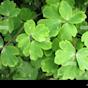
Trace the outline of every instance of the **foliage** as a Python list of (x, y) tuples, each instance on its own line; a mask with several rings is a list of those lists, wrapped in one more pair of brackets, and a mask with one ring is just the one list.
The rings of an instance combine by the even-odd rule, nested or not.
[(88, 1), (86, 0), (75, 0), (20, 0), (3, 0), (0, 4), (0, 56), (0, 79), (7, 80), (44, 80), (42, 79), (48, 80), (52, 79), (61, 80), (68, 80), (68, 79), (72, 80), (76, 79), (77, 80), (81, 79), (86, 80), (88, 80), (88, 30), (88, 26), (87, 20), (88, 22), (87, 15), (88, 17), (87, 11), (88, 9), (87, 4), (88, 6)]

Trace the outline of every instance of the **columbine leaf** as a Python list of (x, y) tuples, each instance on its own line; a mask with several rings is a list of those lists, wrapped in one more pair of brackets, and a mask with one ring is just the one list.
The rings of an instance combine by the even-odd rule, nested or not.
[(52, 42), (52, 50), (54, 51), (58, 50), (59, 46), (58, 47), (59, 43), (59, 41), (56, 37)]
[(36, 60), (39, 58), (41, 58), (43, 56), (43, 52), (39, 45), (34, 41), (32, 41), (30, 48), (30, 59), (35, 61)]
[(36, 27), (36, 31), (35, 29), (34, 33), (32, 33), (32, 37), (37, 41), (42, 42), (49, 38), (49, 31), (48, 27), (47, 27), (43, 24), (38, 24)]
[(58, 68), (57, 76), (58, 74), (58, 78), (60, 78), (62, 80), (69, 80), (67, 79), (73, 80), (79, 75), (81, 71), (80, 71), (78, 67), (74, 64), (75, 65), (71, 65), (63, 66), (59, 69)]
[(42, 61), (41, 62), (41, 67), (43, 71), (44, 72), (45, 72), (52, 75), (53, 74), (56, 72), (58, 66), (54, 63), (54, 59), (53, 56), (49, 56), (51, 57), (44, 57)]
[(75, 56), (75, 49), (71, 43), (69, 41), (65, 40), (66, 41), (61, 41), (59, 44), (59, 45), (61, 49), (58, 49), (55, 54), (56, 55), (55, 58), (54, 62), (59, 65), (63, 65), (70, 60), (73, 60)]
[(30, 43), (30, 39), (29, 36), (28, 36), (24, 33), (25, 34), (21, 34), (17, 37), (16, 41), (18, 42), (18, 46), (22, 51), (25, 56), (29, 56)]
[(13, 79), (16, 80), (33, 80), (37, 79), (38, 71), (35, 67), (34, 69), (31, 64), (26, 62), (22, 62), (24, 63), (19, 67), (17, 67), (16, 72), (13, 76)]
[(80, 69), (83, 71), (86, 69), (87, 71), (88, 69), (88, 48), (83, 48), (79, 50), (76, 55), (78, 64)]
[(26, 21), (24, 25), (24, 29), (26, 34), (29, 35), (35, 31), (35, 26), (36, 26), (34, 21), (33, 20), (29, 20), (27, 21)]
[(54, 37), (57, 36), (60, 30), (60, 28), (61, 24), (60, 26), (61, 21), (57, 19), (43, 19), (39, 21), (39, 23), (44, 24), (48, 27), (49, 31), (50, 31), (49, 34), (50, 37)]
[(86, 17), (85, 13), (81, 11), (79, 12), (78, 12), (72, 16), (69, 20), (70, 23), (73, 24), (78, 24), (83, 22), (84, 20), (85, 22)]
[(82, 36), (81, 41), (84, 42), (85, 46), (87, 46), (88, 48), (88, 32), (85, 32)]
[(59, 39), (62, 40), (72, 40), (72, 37), (75, 37), (77, 33), (77, 28), (75, 27), (76, 26), (68, 23), (66, 23), (64, 24), (63, 25), (58, 36)]
[(51, 56), (53, 52), (50, 48), (50, 50), (46, 50), (44, 51), (44, 55), (49, 57), (50, 56)]
[(12, 1), (8, 0), (5, 0), (5, 1), (1, 3), (0, 8), (0, 14), (5, 16), (14, 17), (15, 17), (19, 14), (20, 10), (21, 9), (16, 8), (16, 4)]
[(76, 49), (78, 50), (84, 47), (83, 41), (82, 43), (80, 39), (77, 40)]
[(42, 48), (40, 49), (47, 50), (48, 50), (52, 48), (52, 42), (50, 41), (46, 41), (42, 42), (37, 42), (37, 44)]
[(31, 63), (34, 68), (38, 69), (42, 66), (40, 64), (42, 60), (41, 58), (35, 61), (33, 60), (32, 59), (30, 63)]
[(14, 26), (13, 21), (12, 19), (6, 19), (4, 20), (0, 20), (0, 32), (3, 34), (5, 34), (9, 32), (10, 33), (14, 30)]
[(61, 1), (59, 9), (59, 12), (62, 17), (67, 20), (72, 16), (72, 7), (68, 4), (69, 3), (65, 1)]
[(17, 55), (19, 55), (19, 52), (17, 48), (13, 46), (8, 46), (4, 48), (3, 49), (1, 53), (1, 61), (2, 65), (12, 67), (14, 67), (18, 64), (19, 60), (16, 56)]
[[(22, 22), (18, 16), (17, 17), (13, 17), (12, 19), (14, 24), (14, 29), (17, 33), (17, 30), (21, 27), (22, 23)], [(23, 29), (23, 26), (22, 27)]]
[(36, 14), (35, 13), (35, 12), (28, 8), (22, 8), (19, 14), (19, 18), (24, 21), (29, 20), (32, 18), (34, 18)]
[(83, 72), (80, 76), (79, 74), (77, 78), (75, 79), (77, 80), (88, 80), (88, 71)]
[(56, 5), (46, 5), (43, 10), (43, 15), (45, 18), (49, 18), (58, 19), (60, 18), (60, 16), (58, 12), (58, 5), (54, 4)]

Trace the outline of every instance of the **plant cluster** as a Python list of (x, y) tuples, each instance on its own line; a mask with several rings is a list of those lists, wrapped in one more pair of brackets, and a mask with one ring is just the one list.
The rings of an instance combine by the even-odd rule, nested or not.
[(2, 0), (0, 3), (0, 79), (3, 80), (55, 80), (68, 80), (68, 79), (72, 80), (76, 79), (77, 80), (87, 80), (88, 78), (88, 22), (87, 15), (88, 17), (87, 11), (88, 13), (88, 0)]

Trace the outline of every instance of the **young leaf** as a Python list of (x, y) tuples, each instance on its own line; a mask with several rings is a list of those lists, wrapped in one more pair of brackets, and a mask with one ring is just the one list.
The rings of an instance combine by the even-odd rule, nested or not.
[(24, 29), (26, 34), (29, 35), (35, 31), (35, 26), (36, 26), (34, 21), (33, 20), (29, 20), (25, 22), (24, 25)]
[(68, 21), (69, 22), (72, 24), (78, 24), (83, 22), (84, 20), (85, 22), (86, 17), (85, 13), (81, 11), (79, 12), (78, 12), (71, 17)]
[(23, 53), (25, 56), (29, 56), (30, 44), (30, 40), (29, 36), (28, 36), (24, 33), (19, 35), (18, 35), (16, 40), (18, 43), (18, 47), (22, 49)]
[(83, 71), (86, 69), (87, 71), (88, 69), (88, 48), (83, 48), (79, 50), (76, 55), (78, 64), (80, 69)]
[(41, 62), (41, 67), (44, 73), (45, 72), (50, 73), (50, 74), (54, 74), (56, 71), (58, 66), (54, 63), (54, 60), (52, 56), (48, 57), (44, 57), (42, 61)]
[(44, 53), (45, 56), (48, 57), (52, 55), (53, 51), (51, 50), (45, 50)]
[(72, 37), (75, 37), (77, 33), (77, 28), (75, 27), (76, 26), (68, 23), (66, 23), (64, 24), (63, 25), (58, 36), (59, 39), (62, 40), (72, 40)]
[(59, 48), (58, 44), (59, 46), (59, 42), (58, 38), (55, 38), (52, 42), (52, 49), (53, 51), (57, 51)]
[(50, 41), (46, 41), (42, 42), (37, 42), (37, 44), (42, 48), (40, 49), (47, 50), (48, 50), (52, 48), (52, 42)]
[(81, 41), (85, 43), (84, 44), (87, 48), (88, 46), (88, 31), (86, 32), (82, 35)]
[(29, 20), (35, 17), (36, 13), (30, 9), (28, 8), (22, 8), (19, 14), (19, 18), (23, 21)]
[(59, 65), (63, 65), (70, 60), (73, 60), (75, 57), (75, 49), (71, 43), (69, 41), (65, 40), (66, 41), (62, 41), (59, 43), (60, 49), (57, 50), (55, 54), (55, 57), (54, 62)]
[(38, 71), (35, 67), (34, 69), (31, 64), (26, 62), (22, 62), (24, 63), (19, 67), (17, 67), (16, 72), (13, 77), (14, 80), (33, 80), (37, 79)]
[(8, 0), (5, 0), (5, 1), (1, 3), (0, 8), (0, 14), (5, 16), (14, 17), (15, 17), (19, 14), (20, 10), (21, 9), (16, 8), (16, 4), (12, 1)]
[(78, 50), (84, 47), (83, 41), (82, 43), (80, 39), (77, 40), (76, 49)]
[(42, 57), (43, 56), (43, 52), (39, 45), (34, 41), (32, 41), (30, 47), (30, 59), (36, 61), (37, 59)]
[(62, 17), (67, 20), (72, 16), (72, 7), (68, 4), (69, 3), (65, 1), (61, 1), (59, 9), (59, 12)]
[(79, 75), (81, 71), (79, 69), (76, 65), (66, 65), (68, 66), (63, 66), (59, 69), (58, 70), (57, 74), (60, 79), (63, 80), (69, 80), (67, 79), (73, 80)]
[(53, 37), (57, 36), (60, 30), (60, 25), (61, 27), (60, 23), (61, 23), (59, 19), (43, 19), (38, 22), (40, 24), (45, 24), (48, 28), (50, 32), (49, 31), (49, 36), (52, 37)]
[(35, 61), (33, 60), (30, 61), (32, 62), (30, 62), (33, 67), (37, 69), (38, 69), (42, 66), (40, 64), (42, 60), (41, 58)]
[(54, 4), (56, 5), (46, 5), (43, 10), (43, 17), (51, 19), (51, 18), (55, 19), (59, 19), (60, 17), (58, 10), (58, 5)]
[(8, 46), (4, 48), (3, 49), (1, 53), (1, 61), (2, 65), (12, 67), (14, 67), (18, 64), (19, 60), (16, 56), (17, 55), (19, 55), (19, 52), (17, 48), (13, 46)]
[(36, 26), (36, 30), (35, 30), (33, 34), (32, 32), (32, 36), (36, 41), (41, 42), (42, 42), (49, 38), (49, 31), (48, 27), (47, 27), (43, 24), (39, 24)]
[(13, 21), (12, 19), (6, 19), (4, 20), (0, 20), (0, 32), (3, 34), (7, 34), (9, 32), (10, 33), (14, 30), (14, 26)]
[(88, 71), (83, 72), (80, 76), (79, 74), (76, 78), (76, 80), (88, 80)]

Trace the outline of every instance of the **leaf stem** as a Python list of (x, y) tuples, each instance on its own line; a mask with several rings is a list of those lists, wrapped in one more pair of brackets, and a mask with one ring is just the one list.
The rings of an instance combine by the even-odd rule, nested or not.
[[(16, 38), (23, 30), (23, 22), (20, 29), (14, 37), (6, 43), (6, 44), (3, 48), (7, 46), (16, 39)], [(41, 15), (41, 13), (38, 14), (31, 19), (34, 19)]]
[(8, 46), (11, 42), (13, 42), (16, 38), (23, 30), (23, 26), (22, 26), (15, 36), (10, 40), (8, 41), (4, 47)]

